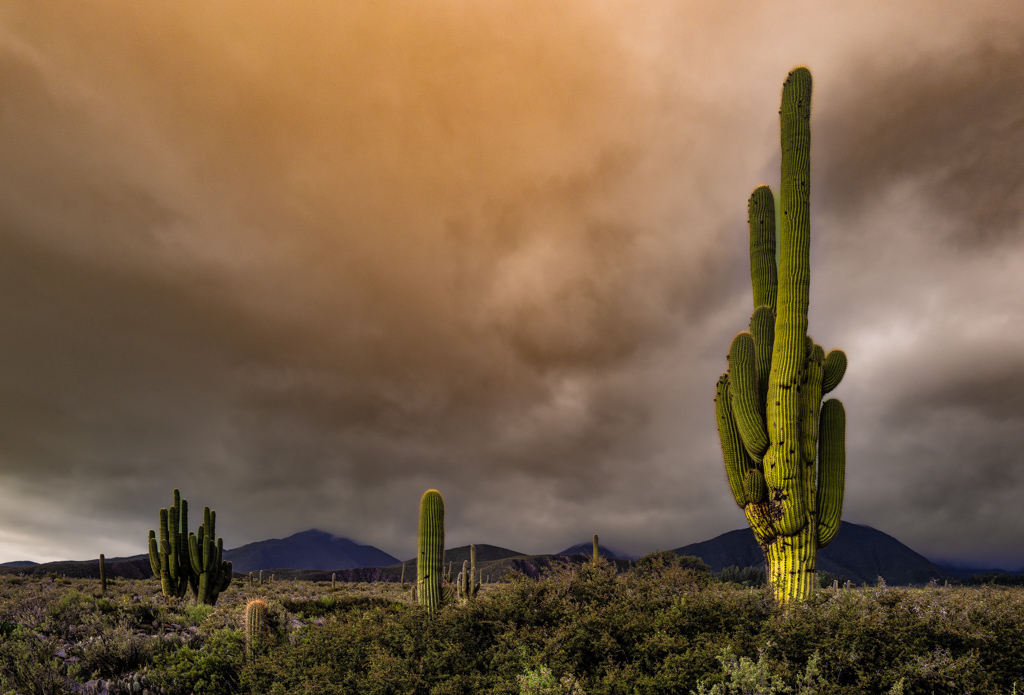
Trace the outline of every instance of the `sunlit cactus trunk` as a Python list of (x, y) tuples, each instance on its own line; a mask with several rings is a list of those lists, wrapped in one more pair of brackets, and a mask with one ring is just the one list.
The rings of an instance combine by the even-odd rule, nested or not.
[(846, 355), (837, 349), (827, 354), (807, 336), (810, 272), (809, 254), (810, 236), (809, 211), (811, 74), (803, 67), (793, 70), (784, 84), (780, 114), (782, 155), (780, 255), (777, 268), (775, 257), (776, 229), (774, 199), (768, 186), (757, 187), (747, 202), (754, 311), (748, 331), (736, 335), (729, 350), (729, 370), (717, 382), (716, 413), (729, 486), (765, 554), (769, 580), (781, 603), (805, 598), (814, 590), (817, 551), (833, 540), (840, 524), (845, 470), (845, 412), (840, 401), (832, 399), (821, 405), (822, 396), (837, 386), (846, 369)]

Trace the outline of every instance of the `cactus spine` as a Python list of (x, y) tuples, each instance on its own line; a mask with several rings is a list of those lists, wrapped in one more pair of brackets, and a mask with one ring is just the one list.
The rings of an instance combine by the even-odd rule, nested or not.
[(442, 586), (444, 543), (444, 503), (441, 494), (436, 490), (427, 490), (421, 499), (418, 541), (417, 570), (417, 600), (429, 612), (435, 612), (443, 602)]
[(107, 589), (107, 579), (105, 563), (105, 558), (103, 554), (99, 554), (99, 570), (101, 589), (101, 593), (105, 596)]
[(802, 67), (792, 70), (783, 87), (781, 115), (782, 176), (781, 181), (781, 254), (776, 268), (774, 198), (768, 186), (756, 187), (748, 202), (753, 310), (749, 332), (738, 333), (730, 346), (728, 371), (718, 380), (716, 400), (716, 414), (729, 486), (766, 556), (770, 580), (778, 600), (783, 603), (806, 598), (814, 588), (817, 550), (831, 541), (839, 530), (845, 470), (845, 413), (841, 401), (830, 399), (822, 405), (821, 398), (837, 386), (846, 369), (846, 355), (837, 349), (827, 354), (807, 336), (810, 273), (809, 254), (810, 232), (809, 218), (811, 74)]
[(245, 634), (246, 654), (250, 658), (262, 651), (265, 646), (268, 633), (268, 605), (261, 599), (253, 599), (246, 604), (245, 611)]
[(223, 547), (223, 539), (218, 537), (214, 542), (216, 513), (204, 507), (204, 522), (195, 534), (190, 533), (188, 537), (188, 549), (192, 572), (198, 579), (196, 594), (196, 602), (214, 606), (220, 593), (227, 588), (232, 578), (232, 562), (222, 561)]
[(149, 558), (154, 575), (159, 578), (164, 596), (169, 599), (179, 599), (183, 597), (193, 580), (188, 558), (187, 501), (182, 499), (178, 489), (173, 489), (173, 505), (168, 508), (161, 508), (159, 512), (159, 539), (154, 530), (149, 530)]

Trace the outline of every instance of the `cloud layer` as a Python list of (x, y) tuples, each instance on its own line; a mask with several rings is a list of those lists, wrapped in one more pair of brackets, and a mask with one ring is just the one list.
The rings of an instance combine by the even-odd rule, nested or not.
[(821, 344), (847, 348), (852, 366), (839, 392), (850, 414), (846, 519), (882, 528), (925, 554), (1024, 563), (1013, 543), (1024, 530), (1014, 504), (1024, 489), (1021, 385), (1024, 155), (1024, 25), (1010, 2), (984, 4), (969, 18), (933, 2), (898, 10), (881, 3), (843, 12), (794, 2), (801, 15), (755, 2), (743, 13), (656, 2), (612, 4), (489, 3), (318, 4), (300, 12), (273, 3), (161, 6), (85, 2), (66, 9), (7, 3), (0, 33), (0, 340), (0, 554), (13, 560), (139, 553), (159, 508), (177, 485), (194, 505), (215, 506), (229, 547), (314, 526), (411, 556), (419, 496), (431, 486), (446, 494), (450, 544), (492, 543), (531, 552), (556, 551), (598, 532), (613, 547), (636, 553), (694, 542), (744, 525), (725, 485), (710, 399), (730, 338), (750, 316), (744, 201), (755, 184), (778, 181), (777, 101), (786, 71), (805, 62), (815, 74), (811, 331)]

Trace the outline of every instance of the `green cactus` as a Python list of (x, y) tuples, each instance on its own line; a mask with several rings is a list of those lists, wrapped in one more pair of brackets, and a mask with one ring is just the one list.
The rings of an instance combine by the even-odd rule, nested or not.
[(418, 543), (417, 568), (417, 601), (429, 612), (433, 612), (440, 608), (445, 597), (442, 591), (442, 584), (444, 545), (444, 503), (441, 494), (436, 490), (428, 490), (421, 498)]
[(149, 530), (149, 557), (154, 576), (160, 579), (163, 595), (169, 599), (179, 599), (183, 597), (193, 580), (188, 558), (187, 527), (188, 504), (186, 500), (182, 499), (178, 489), (173, 489), (173, 505), (168, 508), (161, 508), (159, 512), (159, 540), (154, 530)]
[(192, 572), (198, 579), (195, 595), (198, 603), (214, 606), (219, 594), (229, 586), (233, 575), (232, 562), (222, 561), (223, 549), (223, 538), (216, 537), (215, 530), (216, 513), (204, 507), (204, 523), (198, 528), (197, 533), (188, 533), (188, 549)]
[(599, 562), (600, 559), (599, 550), (598, 534), (594, 534), (593, 539), (593, 544), (592, 559), (595, 564)]
[(717, 382), (716, 415), (729, 486), (766, 556), (770, 580), (777, 598), (784, 603), (807, 597), (815, 585), (816, 552), (834, 539), (840, 524), (845, 468), (845, 412), (840, 401), (831, 399), (822, 404), (822, 396), (835, 388), (846, 371), (846, 355), (838, 349), (826, 354), (807, 335), (810, 271), (809, 252), (810, 232), (809, 215), (811, 74), (803, 66), (791, 72), (783, 87), (781, 117), (782, 175), (781, 197), (781, 247), (776, 268), (775, 198), (767, 185), (756, 188), (748, 201), (751, 271), (754, 310), (748, 331), (734, 337), (728, 357), (729, 369)]
[(250, 658), (262, 652), (266, 645), (266, 641), (269, 634), (268, 625), (268, 605), (263, 599), (252, 599), (245, 605), (245, 619), (244, 617), (246, 655)]
[(464, 602), (472, 599), (476, 597), (479, 591), (481, 585), (477, 578), (475, 562), (475, 546), (470, 544), (470, 561), (464, 560), (462, 570), (458, 575), (457, 586), (457, 595), (460, 601)]
[(105, 558), (103, 554), (99, 554), (99, 570), (101, 589), (101, 594), (105, 595), (107, 590), (107, 579), (105, 562)]

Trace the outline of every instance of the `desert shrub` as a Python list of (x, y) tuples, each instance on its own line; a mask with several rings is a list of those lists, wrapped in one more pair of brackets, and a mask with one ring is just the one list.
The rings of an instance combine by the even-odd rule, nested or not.
[(239, 692), (239, 672), (244, 659), (244, 636), (241, 630), (224, 629), (211, 634), (202, 647), (196, 648), (184, 646), (176, 650), (156, 655), (150, 677), (155, 684), (170, 695), (218, 695)]
[(83, 672), (94, 679), (110, 679), (139, 669), (149, 663), (160, 643), (152, 638), (137, 633), (123, 625), (82, 641), (73, 652), (81, 659), (80, 666)]
[(72, 692), (63, 674), (64, 662), (56, 655), (58, 648), (56, 642), (26, 628), (18, 627), (0, 641), (0, 692), (27, 693), (44, 693), (58, 695)]
[(830, 693), (884, 692), (901, 683), (904, 693), (1009, 692), (1016, 680), (1024, 679), (1024, 604), (1019, 597), (992, 588), (987, 595), (948, 590), (920, 590), (882, 588), (865, 591), (816, 592), (810, 600), (774, 617), (767, 625), (762, 637), (770, 657), (779, 663), (805, 663), (812, 652), (821, 651), (820, 669), (831, 685)]

